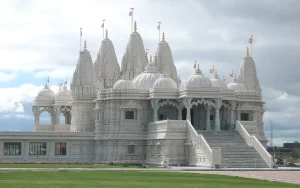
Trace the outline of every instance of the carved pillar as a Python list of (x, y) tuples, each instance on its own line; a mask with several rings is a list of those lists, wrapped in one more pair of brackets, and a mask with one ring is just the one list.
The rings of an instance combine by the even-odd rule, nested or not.
[(222, 101), (221, 99), (216, 99), (215, 102), (215, 110), (216, 110), (215, 114), (216, 112), (215, 117), (215, 130), (219, 131), (220, 129), (220, 122), (219, 111), (221, 107)]
[(191, 103), (192, 99), (190, 98), (185, 98), (183, 101), (183, 103), (187, 110), (186, 119), (190, 121), (191, 121), (191, 117), (190, 110), (192, 108), (192, 104)]
[(182, 100), (178, 100), (178, 107), (177, 105), (178, 113), (178, 120), (182, 120), (182, 115), (183, 101)]
[(34, 119), (34, 129), (36, 132), (36, 128), (40, 123), (40, 111), (39, 107), (33, 107), (32, 111), (33, 109)]
[(234, 127), (235, 123), (235, 113), (236, 105), (236, 101), (230, 101), (230, 130), (233, 130), (235, 126)]
[(206, 114), (206, 130), (211, 130), (210, 119), (210, 111), (212, 107), (212, 106), (208, 104), (208, 105), (205, 106)]
[[(60, 115), (61, 111), (60, 110), (60, 106), (55, 106), (57, 107), (54, 107), (53, 111), (54, 109), (53, 113), (54, 111), (54, 124), (60, 124)], [(65, 118), (66, 120), (66, 117)]]
[(153, 117), (153, 122), (158, 121), (158, 115), (159, 103), (159, 99), (153, 99), (152, 101), (151, 99), (151, 103), (153, 110), (153, 114), (154, 112)]

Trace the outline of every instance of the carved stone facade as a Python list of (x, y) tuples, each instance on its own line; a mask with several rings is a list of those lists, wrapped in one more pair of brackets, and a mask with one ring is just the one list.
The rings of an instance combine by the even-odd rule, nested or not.
[[(212, 162), (212, 151), (200, 131), (208, 132), (232, 131), (236, 129), (236, 122), (241, 123), (244, 129), (251, 135), (257, 137), (259, 141), (265, 145), (267, 141), (263, 131), (263, 117), (264, 111), (260, 88), (253, 59), (248, 55), (244, 58), (239, 75), (239, 81), (235, 78), (230, 88), (219, 77), (214, 69), (214, 76), (211, 80), (203, 74), (199, 66), (182, 87), (178, 88), (177, 72), (172, 56), (171, 49), (164, 39), (160, 42), (153, 62), (148, 63), (148, 59), (141, 36), (137, 31), (135, 26), (135, 30), (131, 35), (123, 57), (120, 69), (112, 42), (107, 36), (103, 41), (94, 64), (85, 42), (84, 50), (80, 52), (78, 61), (74, 72), (70, 92), (65, 85), (56, 95), (46, 84), (36, 97), (32, 109), (34, 117), (34, 132), (0, 132), (0, 142), (17, 141), (22, 144), (22, 156), (14, 158), (13, 162), (40, 162), (121, 163), (142, 163), (178, 165), (211, 166)], [(42, 142), (47, 145), (45, 156), (41, 156), (37, 161), (37, 156), (31, 156), (28, 151), (32, 142)], [(40, 115), (43, 111), (50, 114), (51, 122), (47, 125), (40, 125)], [(62, 144), (67, 151), (64, 156), (57, 155), (57, 144)], [(0, 162), (7, 162), (9, 158), (0, 156)], [(60, 125), (62, 116), (66, 120)], [(250, 61), (250, 68), (245, 61)], [(0, 150), (4, 150), (1, 145)]]

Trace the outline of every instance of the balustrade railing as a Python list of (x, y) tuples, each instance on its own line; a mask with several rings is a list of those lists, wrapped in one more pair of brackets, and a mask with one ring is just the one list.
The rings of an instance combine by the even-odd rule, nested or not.
[(253, 146), (255, 149), (260, 155), (271, 169), (273, 166), (273, 159), (272, 157), (265, 148), (256, 137), (257, 136), (251, 136), (244, 127), (240, 121), (236, 121), (236, 129), (249, 146)]
[(200, 146), (203, 150), (205, 153), (211, 165), (212, 163), (212, 150), (206, 141), (203, 136), (198, 134), (190, 122), (190, 121), (187, 120), (186, 123), (189, 134), (191, 136), (192, 140), (196, 142), (197, 143), (193, 143)]

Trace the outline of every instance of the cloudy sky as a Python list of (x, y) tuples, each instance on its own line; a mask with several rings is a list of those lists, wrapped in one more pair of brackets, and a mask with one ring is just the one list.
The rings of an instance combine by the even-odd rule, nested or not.
[[(193, 72), (193, 62), (197, 59), (203, 72), (210, 77), (208, 70), (215, 64), (220, 75), (228, 77), (232, 69), (238, 71), (241, 61), (245, 54), (249, 36), (254, 34), (253, 55), (262, 88), (266, 111), (264, 117), (266, 138), (270, 138), (270, 121), (273, 121), (274, 129), (275, 144), (280, 146), (284, 142), (300, 141), (300, 78), (299, 74), (300, 62), (299, 54), (300, 50), (300, 1), (294, 0), (241, 0), (237, 1), (231, 0), (195, 1), (191, 0), (181, 1), (177, 0), (161, 1), (156, 0), (120, 1), (105, 1), (87, 0), (83, 1), (53, 0), (49, 1), (19, 0), (0, 0), (0, 58), (0, 130), (32, 130), (33, 120), (31, 108), (34, 97), (43, 86), (48, 76), (53, 90), (58, 91), (58, 83), (65, 79), (71, 80), (72, 73), (75, 69), (79, 48), (79, 28), (83, 27), (83, 39), (87, 41), (88, 48), (94, 60), (99, 49), (102, 37), (101, 22), (106, 19), (105, 27), (109, 30), (109, 38), (113, 41), (119, 62), (120, 62), (129, 38), (130, 26), (129, 7), (135, 7), (134, 18), (138, 24), (138, 31), (143, 38), (145, 47), (150, 49), (149, 53), (154, 55), (158, 39), (158, 32), (156, 28), (158, 21), (162, 22), (161, 28), (166, 34), (166, 41), (170, 44), (179, 75), (185, 81)], [(42, 121), (47, 121), (46, 115)]]

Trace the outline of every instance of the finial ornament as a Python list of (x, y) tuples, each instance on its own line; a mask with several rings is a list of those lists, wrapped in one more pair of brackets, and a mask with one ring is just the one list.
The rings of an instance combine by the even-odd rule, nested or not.
[(165, 35), (163, 31), (162, 36), (162, 41), (165, 41)]
[(134, 32), (137, 32), (137, 25), (135, 20), (134, 25)]
[(247, 45), (247, 50), (246, 54), (249, 55), (249, 49)]
[(108, 30), (106, 28), (106, 33), (105, 38), (108, 39)]
[(84, 48), (86, 51), (86, 39), (84, 42)]

